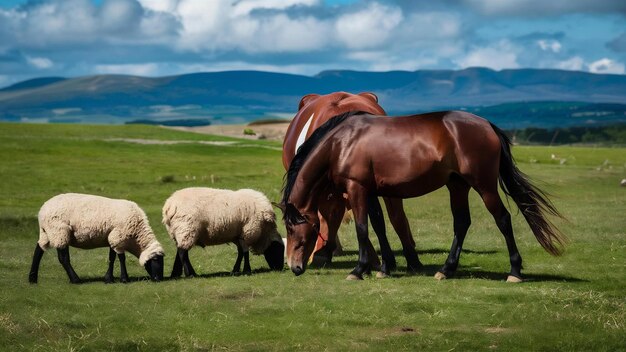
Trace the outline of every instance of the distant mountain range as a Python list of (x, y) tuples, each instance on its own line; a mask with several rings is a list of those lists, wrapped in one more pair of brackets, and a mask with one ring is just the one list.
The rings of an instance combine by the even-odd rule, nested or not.
[(261, 118), (293, 116), (301, 96), (311, 93), (323, 94), (340, 90), (354, 92), (372, 91), (378, 95), (381, 105), (391, 114), (411, 113), (433, 110), (462, 108), (486, 116), (490, 112), (509, 122), (527, 125), (545, 126), (565, 124), (626, 122), (626, 75), (603, 75), (572, 71), (533, 69), (520, 69), (496, 71), (484, 68), (470, 68), (462, 70), (434, 70), (378, 72), (326, 71), (310, 76), (252, 71), (233, 71), (209, 73), (199, 73), (153, 78), (122, 75), (102, 75), (72, 78), (51, 77), (34, 79), (18, 83), (0, 90), (0, 120), (27, 121), (119, 123), (137, 119), (164, 121), (180, 119), (202, 119), (216, 123), (242, 123)]

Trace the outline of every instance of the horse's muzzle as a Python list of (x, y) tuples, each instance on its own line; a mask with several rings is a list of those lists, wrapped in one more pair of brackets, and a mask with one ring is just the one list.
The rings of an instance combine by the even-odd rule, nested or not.
[(305, 272), (305, 267), (299, 265), (290, 266), (293, 273), (297, 276), (299, 276)]

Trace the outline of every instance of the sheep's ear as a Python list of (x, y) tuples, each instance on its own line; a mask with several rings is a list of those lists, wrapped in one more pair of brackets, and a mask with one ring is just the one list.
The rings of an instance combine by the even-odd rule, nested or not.
[(358, 95), (366, 97), (377, 103), (378, 103), (378, 99), (377, 95), (371, 92), (361, 92), (363, 93), (359, 93)]
[(310, 100), (320, 96), (319, 94), (310, 94), (303, 96), (299, 104), (298, 110), (301, 110)]
[(284, 213), (284, 212), (286, 208), (284, 204), (282, 203), (271, 202), (272, 205), (278, 208)]

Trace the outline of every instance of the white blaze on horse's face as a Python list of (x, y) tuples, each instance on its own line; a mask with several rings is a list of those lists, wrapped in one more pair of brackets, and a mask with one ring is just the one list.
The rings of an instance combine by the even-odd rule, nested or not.
[(298, 148), (303, 144), (306, 139), (307, 134), (313, 119), (315, 113), (313, 113), (308, 120), (301, 131), (296, 142), (295, 147), (294, 153), (297, 154)]

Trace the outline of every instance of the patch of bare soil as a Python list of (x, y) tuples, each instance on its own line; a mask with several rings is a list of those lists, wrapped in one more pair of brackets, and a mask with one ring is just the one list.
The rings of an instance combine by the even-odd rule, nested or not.
[[(255, 139), (265, 139), (282, 141), (286, 133), (289, 123), (275, 123), (251, 125), (216, 125), (192, 127), (166, 127), (178, 130), (205, 134), (218, 135), (240, 138)], [(244, 130), (250, 130), (256, 134), (250, 135), (244, 134)]]

